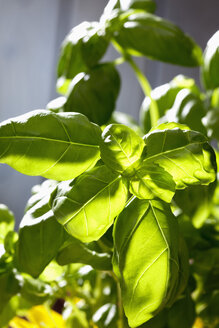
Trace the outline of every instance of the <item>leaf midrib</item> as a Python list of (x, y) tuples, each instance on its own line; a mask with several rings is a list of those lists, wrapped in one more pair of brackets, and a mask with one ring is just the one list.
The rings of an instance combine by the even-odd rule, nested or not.
[(68, 224), (73, 218), (77, 216), (80, 211), (81, 211), (90, 203), (100, 194), (108, 188), (114, 183), (118, 180), (122, 178), (121, 177), (120, 175), (115, 178), (117, 179), (115, 179), (99, 191), (84, 204), (82, 205), (76, 213), (74, 213), (74, 215), (65, 222), (64, 225)]
[(189, 143), (186, 145), (176, 148), (162, 152), (160, 152), (156, 154), (149, 157), (146, 157), (143, 162), (145, 162), (150, 161), (150, 160), (165, 155), (163, 154), (168, 154), (178, 151), (178, 150), (187, 149), (188, 146), (193, 145), (201, 145), (206, 143), (208, 141), (204, 141), (202, 142), (197, 142)]
[(70, 141), (65, 141), (65, 140), (49, 138), (45, 137), (29, 136), (0, 136), (0, 139), (27, 139), (31, 141), (32, 140), (42, 141), (41, 140), (52, 142), (62, 143), (70, 145), (73, 145), (85, 147), (99, 148), (99, 146), (97, 145), (93, 145), (89, 144)]

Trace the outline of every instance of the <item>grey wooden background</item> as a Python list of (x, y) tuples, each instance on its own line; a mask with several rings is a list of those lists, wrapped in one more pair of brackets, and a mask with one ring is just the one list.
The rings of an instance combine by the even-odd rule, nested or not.
[[(107, 0), (0, 0), (0, 121), (38, 108), (44, 108), (48, 101), (56, 96), (55, 89), (55, 68), (61, 42), (70, 28), (84, 20), (92, 21), (98, 19), (106, 4)], [(188, 33), (204, 48), (208, 39), (219, 27), (219, 0), (157, 0), (157, 14), (171, 20), (176, 23)], [(26, 202), (30, 194), (31, 186), (41, 181), (41, 177), (29, 177), (21, 174), (4, 165), (0, 165), (0, 203), (6, 203), (16, 214), (17, 223), (21, 220)], [(143, 96), (130, 68), (124, 65), (119, 67), (123, 80), (122, 88), (116, 109), (132, 114), (136, 119)], [(177, 74), (182, 73), (194, 77), (198, 80), (199, 73), (197, 69), (189, 69), (140, 59), (138, 63), (148, 76), (153, 87), (168, 81)], [(111, 48), (106, 55), (106, 59), (116, 55)]]

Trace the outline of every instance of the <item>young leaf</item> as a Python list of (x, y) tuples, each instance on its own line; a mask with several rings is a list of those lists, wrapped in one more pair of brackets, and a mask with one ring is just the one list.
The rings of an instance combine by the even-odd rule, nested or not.
[(136, 196), (141, 199), (153, 199), (157, 197), (167, 202), (171, 202), (173, 196), (175, 192), (175, 183), (171, 175), (161, 167), (159, 165), (151, 163), (150, 165), (146, 162), (139, 166), (134, 175), (130, 177), (130, 183), (129, 188), (130, 192)]
[(120, 78), (118, 73), (116, 69), (112, 63), (108, 63), (106, 64), (101, 64), (95, 67), (86, 74), (84, 72), (77, 75), (72, 81), (69, 87), (67, 94), (67, 100), (64, 106), (64, 111), (70, 112), (75, 111), (79, 112), (87, 116), (89, 120), (100, 125), (105, 124), (110, 118), (112, 113), (115, 108), (116, 100), (119, 92), (120, 86)]
[(179, 28), (170, 22), (152, 14), (137, 11), (130, 12), (130, 15), (125, 14), (123, 24), (119, 30), (114, 33), (114, 39), (125, 51), (132, 55), (142, 56), (146, 56), (153, 59), (184, 66), (198, 66), (202, 64), (202, 52), (199, 46)]
[(140, 159), (143, 150), (145, 145), (143, 139), (136, 134), (133, 130), (128, 127), (121, 124), (111, 124), (105, 128), (102, 134), (102, 143), (100, 144), (101, 158), (108, 167), (117, 172), (122, 173), (127, 170), (128, 175), (132, 171), (137, 164)]
[(66, 241), (60, 249), (57, 255), (56, 260), (59, 265), (66, 265), (72, 263), (81, 263), (91, 265), (94, 269), (99, 270), (111, 270), (112, 268), (111, 258), (110, 254), (106, 253), (99, 253), (89, 248), (89, 244), (85, 244), (73, 237), (70, 238), (70, 239)]
[[(35, 199), (38, 196), (38, 200), (35, 204), (32, 200), (33, 206), (28, 209), (21, 222), (19, 232), (19, 237), (16, 249), (16, 263), (19, 270), (27, 273), (37, 278), (39, 275), (49, 263), (56, 255), (60, 247), (65, 239), (67, 234), (62, 226), (58, 223), (48, 205), (51, 191), (54, 189), (54, 186), (50, 186), (44, 189), (44, 194), (39, 192), (39, 194), (31, 197)], [(31, 199), (29, 203), (31, 203)]]
[(170, 298), (178, 278), (179, 267), (178, 262), (178, 228), (176, 219), (173, 215), (168, 205), (161, 201), (147, 201), (134, 198), (125, 208), (118, 217), (114, 226), (114, 240), (115, 246), (113, 266), (115, 272), (120, 279), (124, 308), (130, 327), (135, 327), (147, 321), (159, 312), (163, 308)]
[(124, 208), (127, 197), (127, 188), (123, 182), (122, 177), (112, 172), (105, 166), (99, 166), (83, 174), (76, 179), (60, 183), (52, 194), (51, 196), (50, 203), (52, 209), (58, 221), (65, 227), (69, 234), (84, 242), (90, 242), (100, 238), (112, 224), (114, 219), (121, 211)]
[(89, 67), (95, 66), (102, 57), (106, 51), (108, 46), (109, 41), (108, 40), (104, 30), (103, 30), (98, 22), (83, 22), (71, 30), (63, 42), (57, 70), (58, 77), (62, 76), (68, 79), (73, 79), (78, 73), (82, 72), (87, 71)]
[[(176, 185), (176, 189), (183, 189), (189, 185), (200, 184), (208, 184), (214, 181), (216, 168), (215, 155), (213, 150), (207, 142), (207, 138), (198, 132), (187, 130), (182, 130), (179, 128), (172, 128), (174, 129), (160, 130), (155, 130), (144, 137), (147, 146), (146, 151), (146, 156), (143, 165), (148, 164), (155, 164), (161, 167), (172, 176)], [(164, 128), (165, 124), (161, 126)]]
[(211, 38), (208, 42), (204, 54), (204, 63), (201, 70), (201, 75), (203, 83), (206, 89), (214, 89), (218, 87), (219, 87), (219, 77), (218, 73), (219, 69), (219, 31), (217, 31)]
[(13, 214), (6, 205), (2, 204), (0, 204), (0, 244), (3, 243), (6, 236), (10, 231), (14, 230), (14, 216)]
[(78, 113), (61, 113), (57, 114), (44, 110), (36, 110), (9, 120), (3, 122), (0, 126), (0, 162), (5, 163), (22, 173), (29, 175), (37, 175), (58, 180), (66, 180), (77, 176), (95, 164), (99, 158), (99, 149), (98, 144), (101, 131), (99, 127), (89, 122), (85, 116)]

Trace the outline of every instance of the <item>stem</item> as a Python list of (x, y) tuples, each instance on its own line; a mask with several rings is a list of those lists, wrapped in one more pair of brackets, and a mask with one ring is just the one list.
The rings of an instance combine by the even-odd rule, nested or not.
[(149, 82), (146, 77), (141, 71), (135, 62), (131, 57), (132, 56), (126, 56), (126, 60), (130, 65), (133, 69), (141, 87), (145, 95), (149, 97), (151, 101), (150, 109), (149, 110), (150, 112), (151, 126), (154, 127), (157, 125), (157, 122), (159, 118), (159, 112), (158, 107), (156, 101), (152, 98), (151, 93), (151, 87)]
[(119, 282), (117, 280), (117, 293), (118, 307), (119, 317), (118, 324), (118, 328), (124, 328), (124, 314), (122, 302), (121, 290)]
[(125, 328), (124, 321), (124, 312), (123, 308), (122, 301), (121, 289), (119, 281), (117, 277), (113, 271), (107, 273), (109, 273), (109, 274), (114, 280), (116, 284), (117, 288), (117, 302), (118, 308), (119, 320), (117, 321), (118, 325), (118, 328)]

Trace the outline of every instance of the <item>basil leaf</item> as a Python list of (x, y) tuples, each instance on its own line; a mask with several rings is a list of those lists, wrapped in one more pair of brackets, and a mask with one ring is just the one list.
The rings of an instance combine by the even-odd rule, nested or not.
[(184, 66), (198, 66), (202, 64), (202, 52), (199, 46), (179, 28), (170, 22), (152, 14), (134, 11), (128, 15), (124, 15), (124, 20), (120, 29), (114, 33), (114, 39), (126, 52), (132, 55), (142, 56), (146, 56), (153, 59)]
[[(44, 189), (45, 194), (42, 194), (40, 200), (40, 194), (38, 201), (33, 206), (28, 209), (21, 222), (19, 232), (19, 237), (16, 249), (16, 263), (19, 270), (27, 273), (34, 277), (38, 277), (39, 275), (49, 263), (56, 255), (60, 247), (65, 239), (67, 234), (61, 225), (57, 221), (48, 204), (50, 196), (50, 192), (54, 189), (54, 185)], [(32, 198), (36, 199), (36, 194)]]
[(57, 255), (56, 260), (59, 265), (66, 265), (72, 263), (81, 263), (91, 265), (94, 269), (99, 270), (111, 270), (112, 265), (111, 261), (111, 257), (110, 254), (106, 253), (99, 253), (95, 251), (91, 248), (89, 248), (89, 244), (84, 244), (78, 240), (72, 237), (64, 243), (60, 249)]
[(44, 110), (37, 110), (3, 122), (0, 126), (0, 138), (1, 142), (0, 147), (0, 163), (6, 163), (23, 174), (32, 175), (37, 175), (58, 180), (66, 180), (79, 175), (90, 167), (94, 166), (99, 157), (99, 149), (98, 145), (99, 141), (100, 128), (89, 122), (86, 117), (78, 113), (61, 113), (57, 114)]
[(7, 303), (11, 298), (11, 297), (15, 295), (20, 291), (22, 284), (22, 280), (18, 273), (15, 269), (9, 269), (4, 272), (1, 272), (0, 275), (0, 296), (1, 294), (0, 301), (0, 313), (2, 312)]
[[(176, 185), (176, 189), (183, 189), (189, 185), (200, 184), (208, 184), (214, 181), (216, 168), (215, 155), (213, 150), (207, 142), (207, 138), (198, 132), (187, 130), (182, 130), (178, 128), (172, 128), (174, 129), (160, 130), (155, 130), (144, 137), (147, 146), (146, 156), (143, 162), (145, 164), (155, 164), (161, 167), (172, 176)], [(162, 124), (162, 128), (166, 127)]]
[(95, 66), (102, 57), (106, 51), (109, 43), (104, 31), (98, 22), (83, 22), (71, 30), (63, 42), (57, 70), (58, 77), (63, 76), (68, 79), (73, 79), (79, 72), (87, 71), (89, 67)]
[[(109, 167), (117, 172), (126, 174), (131, 174), (135, 165), (139, 160), (145, 145), (143, 140), (133, 130), (128, 127), (121, 124), (111, 124), (105, 128), (102, 134), (102, 138), (103, 142), (100, 144), (101, 158), (104, 162)], [(123, 172), (127, 170), (126, 173)]]
[(67, 94), (67, 100), (64, 106), (64, 111), (76, 111), (81, 113), (87, 116), (89, 120), (100, 125), (105, 124), (110, 118), (115, 106), (120, 87), (120, 78), (118, 73), (114, 65), (110, 63), (102, 64), (95, 67), (87, 74), (83, 72), (77, 75), (72, 81), (69, 87)]
[(6, 205), (2, 204), (0, 204), (0, 244), (3, 243), (6, 236), (10, 231), (14, 230), (14, 225), (15, 221), (13, 213), (12, 213)]
[(134, 198), (125, 208), (122, 213), (118, 216), (114, 226), (114, 241), (115, 247), (114, 254), (113, 267), (116, 274), (120, 279), (124, 308), (130, 327), (135, 327), (147, 321), (159, 312), (165, 305), (171, 296), (172, 291), (177, 281), (179, 272), (178, 257), (178, 228), (176, 219), (173, 215), (168, 205), (161, 201), (147, 201)]
[(208, 137), (217, 139), (219, 142), (219, 108), (212, 108), (214, 109), (210, 109), (205, 117), (204, 117), (202, 121), (204, 125), (207, 129), (208, 133)]
[(124, 208), (127, 197), (127, 188), (123, 182), (122, 177), (114, 173), (104, 166), (99, 166), (83, 174), (75, 180), (63, 182), (59, 184), (51, 196), (50, 203), (52, 209), (58, 221), (65, 227), (69, 234), (84, 242), (90, 242), (100, 238), (112, 224), (114, 219), (120, 212)]
[(38, 305), (36, 304), (41, 304), (46, 301), (46, 300), (52, 296), (52, 290), (51, 286), (38, 279), (28, 278), (30, 277), (25, 277), (24, 280), (21, 292), (22, 297), (33, 304)]
[(194, 225), (198, 228), (203, 224), (210, 214), (212, 207), (212, 199), (215, 189), (215, 183), (212, 183), (207, 186), (190, 186), (183, 190), (178, 190), (175, 195), (174, 198), (175, 203), (182, 209), (185, 214), (189, 216)]
[(167, 202), (171, 202), (175, 192), (175, 183), (171, 175), (158, 165), (154, 164), (148, 164), (146, 162), (139, 166), (134, 175), (130, 177), (130, 184), (129, 188), (130, 192), (136, 196), (141, 199), (153, 199), (157, 197)]
[(172, 307), (168, 310), (168, 327), (171, 328), (177, 328), (175, 327), (182, 328), (191, 328), (193, 325), (196, 316), (195, 309), (195, 305), (189, 293), (186, 294), (186, 295), (174, 303)]
[(219, 78), (218, 74), (219, 68), (219, 31), (217, 31), (210, 39), (207, 44), (207, 46), (204, 52), (204, 63), (201, 69), (201, 75), (203, 83), (206, 89), (214, 89), (218, 87), (219, 87)]
[(174, 103), (172, 108), (167, 111), (165, 117), (162, 119), (168, 122), (172, 120), (173, 121), (178, 123), (185, 124), (193, 130), (198, 131), (206, 135), (206, 130), (202, 123), (202, 119), (205, 115), (205, 109), (202, 101), (199, 96), (193, 94), (190, 90), (186, 89), (182, 89), (176, 96)]
[[(200, 92), (199, 92), (198, 88), (195, 84), (194, 79), (189, 78), (182, 75), (178, 75), (172, 80), (170, 82), (160, 86), (152, 90), (151, 96), (156, 102), (158, 107), (159, 113), (159, 117), (163, 117), (166, 111), (172, 107), (174, 103), (176, 96), (180, 90), (185, 89), (185, 88), (191, 90), (192, 93), (198, 96)], [(149, 132), (151, 128), (150, 114), (151, 100), (149, 97), (146, 97), (143, 102), (141, 106), (140, 113), (140, 123), (145, 133)]]

